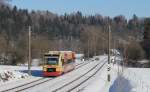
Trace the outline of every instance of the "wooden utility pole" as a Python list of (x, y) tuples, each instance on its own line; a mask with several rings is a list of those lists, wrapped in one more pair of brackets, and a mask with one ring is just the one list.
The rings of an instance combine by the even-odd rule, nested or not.
[(113, 40), (113, 56), (117, 55), (116, 54), (116, 50), (115, 46), (116, 42), (115, 41), (115, 37)]
[(28, 59), (28, 74), (31, 75), (31, 26), (29, 26), (29, 36), (28, 40), (29, 44), (28, 42), (29, 47), (28, 45), (29, 51), (28, 56), (29, 54)]
[(110, 26), (109, 24), (108, 37), (108, 69), (107, 67), (108, 74), (107, 79), (109, 83), (110, 81), (110, 68), (111, 70), (110, 63), (110, 44), (111, 46), (110, 41), (110, 35), (111, 33)]
[(90, 43), (88, 38), (88, 58), (89, 60), (90, 52)]

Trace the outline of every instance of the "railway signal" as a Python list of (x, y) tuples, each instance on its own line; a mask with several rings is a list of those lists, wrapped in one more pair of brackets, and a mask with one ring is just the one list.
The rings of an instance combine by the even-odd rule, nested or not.
[(108, 66), (107, 71), (110, 71), (110, 67), (109, 68)]

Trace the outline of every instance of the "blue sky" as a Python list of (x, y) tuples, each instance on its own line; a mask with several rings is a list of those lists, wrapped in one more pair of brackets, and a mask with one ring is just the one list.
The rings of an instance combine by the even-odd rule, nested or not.
[(127, 18), (130, 18), (135, 14), (140, 17), (146, 17), (150, 16), (150, 0), (12, 0), (12, 2), (9, 2), (13, 5), (15, 5), (19, 8), (23, 8), (31, 10), (48, 10), (54, 13), (61, 14), (68, 13), (77, 12), (75, 11), (80, 11), (85, 15), (89, 15), (100, 14), (104, 16), (109, 16), (113, 17), (117, 15), (123, 15)]

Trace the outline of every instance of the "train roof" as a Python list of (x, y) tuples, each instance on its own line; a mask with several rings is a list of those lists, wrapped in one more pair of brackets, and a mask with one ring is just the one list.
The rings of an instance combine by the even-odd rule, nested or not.
[(74, 51), (50, 51), (47, 53), (44, 54), (58, 54), (63, 53), (72, 52)]

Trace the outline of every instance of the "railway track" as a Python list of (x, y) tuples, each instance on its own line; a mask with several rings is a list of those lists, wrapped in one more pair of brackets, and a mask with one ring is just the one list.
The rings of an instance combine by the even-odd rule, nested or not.
[[(66, 83), (68, 84), (63, 85), (60, 87), (52, 91), (53, 92), (70, 92), (77, 88), (84, 83), (94, 76), (95, 76), (98, 71), (107, 63), (105, 61), (100, 67), (98, 66), (102, 63), (100, 63), (96, 65), (91, 69), (85, 73), (75, 79), (70, 82)], [(82, 78), (84, 79), (78, 83), (74, 83), (81, 79)], [(88, 74), (92, 72), (90, 71), (94, 71), (90, 76)], [(96, 68), (99, 68), (95, 71), (93, 70)], [(72, 85), (73, 85), (73, 87), (69, 86)], [(85, 78), (82, 77), (86, 76)], [(88, 75), (89, 76), (87, 76), (87, 75)]]
[(35, 86), (39, 85), (48, 81), (52, 80), (54, 78), (41, 78), (41, 79), (34, 81), (33, 81), (29, 83), (24, 84), (10, 89), (2, 91), (3, 92), (19, 92), (29, 88), (31, 88)]
[(95, 76), (98, 72), (106, 63), (106, 61), (102, 66), (98, 68), (98, 70), (93, 73), (94, 74), (85, 78), (84, 79), (84, 80), (72, 88), (68, 90), (68, 92), (72, 92), (73, 90), (77, 89), (79, 90), (75, 92), (77, 92), (81, 91), (77, 88), (79, 87), (86, 82), (91, 78)]
[[(19, 86), (8, 89), (1, 91), (2, 92), (19, 92), (30, 88), (34, 87), (38, 85), (40, 85), (53, 79), (56, 79), (54, 78), (42, 78), (35, 80), (31, 82), (20, 85)], [(81, 63), (76, 65), (76, 69), (77, 69), (88, 64), (89, 63), (91, 62), (86, 62), (88, 63)], [(63, 76), (63, 75), (62, 74), (62, 76)]]
[(91, 62), (87, 62), (85, 63), (81, 63), (76, 65), (76, 69), (77, 69), (90, 63)]

